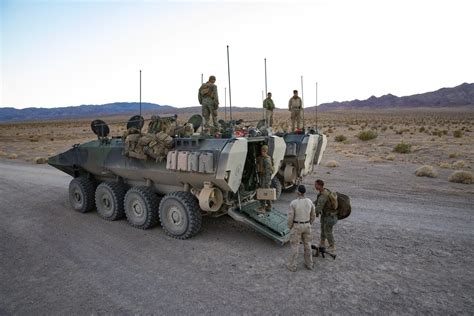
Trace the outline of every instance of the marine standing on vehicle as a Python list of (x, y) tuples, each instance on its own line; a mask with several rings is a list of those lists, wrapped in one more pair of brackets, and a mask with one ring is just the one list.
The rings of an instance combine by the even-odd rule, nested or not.
[[(268, 145), (263, 145), (260, 150), (261, 150), (261, 155), (257, 157), (257, 169), (259, 184), (259, 188), (271, 188), (271, 180), (274, 169), (272, 158), (268, 154)], [(267, 212), (270, 212), (272, 208), (272, 204), (270, 200), (260, 200), (261, 205), (258, 211), (259, 213), (263, 214)]]
[(202, 115), (205, 120), (205, 126), (209, 127), (210, 123), (210, 117), (212, 117), (212, 125), (217, 128), (217, 112), (219, 104), (217, 89), (217, 86), (215, 85), (216, 77), (214, 76), (210, 76), (208, 82), (202, 84), (199, 89), (198, 98), (199, 102), (202, 106)]
[(267, 97), (263, 102), (263, 107), (265, 110), (265, 117), (268, 128), (273, 126), (273, 111), (275, 107), (273, 100), (271, 99), (272, 95), (273, 94), (269, 92), (267, 95)]
[(289, 110), (291, 113), (291, 121), (292, 127), (291, 131), (295, 131), (295, 122), (298, 129), (300, 129), (301, 116), (302, 108), (302, 101), (300, 97), (298, 95), (298, 91), (294, 89), (293, 93), (293, 97), (290, 98), (289, 103)]
[(326, 247), (326, 240), (328, 241), (329, 245), (328, 251), (334, 253), (336, 249), (335, 242), (333, 234), (333, 226), (338, 222), (337, 213), (337, 204), (335, 207), (334, 203), (337, 203), (337, 197), (332, 197), (333, 193), (327, 189), (324, 188), (324, 181), (319, 179), (315, 181), (315, 189), (319, 192), (316, 201), (315, 200), (316, 216), (322, 215), (320, 220), (321, 224), (320, 247)]
[(312, 231), (311, 227), (316, 218), (315, 209), (312, 201), (304, 196), (306, 189), (304, 185), (299, 185), (297, 189), (297, 199), (293, 200), (290, 204), (288, 215), (288, 226), (291, 230), (290, 235), (290, 243), (292, 251), (287, 267), (289, 271), (296, 272), (296, 262), (298, 255), (299, 244), (302, 240), (304, 247), (304, 253), (305, 265), (307, 269), (312, 270), (313, 268), (313, 264), (311, 248), (312, 238)]

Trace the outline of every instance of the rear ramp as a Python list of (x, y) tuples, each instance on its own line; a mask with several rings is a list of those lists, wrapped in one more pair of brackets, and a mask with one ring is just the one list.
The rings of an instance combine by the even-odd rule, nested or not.
[(290, 230), (287, 226), (287, 216), (281, 213), (273, 208), (271, 212), (267, 212), (264, 216), (259, 216), (257, 210), (260, 206), (260, 201), (253, 201), (248, 203), (243, 204), (241, 208), (235, 207), (229, 209), (228, 214), (235, 220), (244, 223), (260, 233), (268, 237), (282, 245), (288, 242)]

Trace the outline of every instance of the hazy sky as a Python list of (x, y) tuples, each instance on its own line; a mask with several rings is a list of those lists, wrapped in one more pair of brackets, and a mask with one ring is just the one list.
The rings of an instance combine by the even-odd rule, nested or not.
[(118, 101), (139, 101), (139, 70), (142, 70), (142, 101), (181, 107), (198, 105), (197, 94), (203, 72), (205, 79), (212, 74), (216, 76), (222, 107), (224, 103), (224, 87), (228, 86), (227, 72), (226, 45), (230, 46), (232, 106), (260, 106), (264, 88), (264, 58), (267, 58), (268, 90), (272, 92), (277, 107), (286, 107), (293, 89), (300, 89), (300, 76), (304, 75), (304, 98), (306, 106), (315, 105), (315, 83), (318, 82), (318, 103), (359, 99), (390, 93), (400, 96), (429, 91), (474, 81), (474, 0), (419, 1), (415, 0), (377, 1), (358, 0), (298, 1), (99, 1), (15, 1), (1, 0), (1, 43), (1, 107), (51, 107), (106, 103)]

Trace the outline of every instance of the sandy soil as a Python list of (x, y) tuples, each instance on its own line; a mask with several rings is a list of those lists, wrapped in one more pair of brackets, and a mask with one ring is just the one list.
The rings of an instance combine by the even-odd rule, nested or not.
[[(336, 225), (335, 234), (338, 250), (337, 260), (317, 258), (314, 271), (305, 271), (301, 257), (297, 273), (292, 273), (283, 268), (290, 251), (288, 246), (282, 247), (228, 217), (204, 219), (201, 232), (191, 240), (181, 241), (170, 238), (159, 228), (143, 231), (130, 227), (126, 221), (106, 222), (93, 213), (81, 214), (72, 211), (68, 203), (67, 186), (71, 178), (46, 165), (37, 165), (21, 161), (40, 152), (36, 147), (28, 154), (23, 149), (62, 141), (60, 146), (47, 148), (44, 152), (61, 150), (73, 143), (90, 137), (89, 131), (82, 122), (68, 123), (78, 133), (73, 137), (54, 131), (54, 142), (28, 142), (31, 127), (18, 131), (23, 137), (21, 141), (9, 141), (2, 125), (2, 150), (8, 152), (13, 148), (23, 154), (16, 160), (0, 158), (0, 314), (89, 314), (93, 313), (232, 314), (471, 314), (474, 309), (474, 247), (473, 186), (446, 181), (452, 170), (439, 168), (439, 178), (416, 177), (413, 171), (419, 166), (416, 159), (422, 159), (424, 163), (442, 159), (452, 161), (444, 155), (454, 148), (459, 149), (467, 171), (472, 164), (472, 132), (468, 131), (459, 140), (449, 135), (435, 136), (435, 145), (414, 154), (397, 154), (394, 160), (369, 161), (375, 150), (390, 150), (389, 141), (397, 141), (400, 137), (389, 128), (373, 141), (384, 146), (368, 146), (353, 137), (348, 137), (352, 143), (330, 144), (322, 165), (303, 182), (310, 186), (316, 178), (323, 178), (331, 189), (348, 194), (352, 198), (353, 214)], [(293, 195), (288, 194), (275, 204), (284, 213)], [(329, 160), (339, 161), (339, 167), (331, 168), (323, 166)], [(319, 227), (316, 223), (313, 235), (318, 240)], [(414, 133), (412, 141), (426, 134)], [(463, 145), (450, 145), (451, 141), (462, 141)], [(336, 126), (335, 134), (347, 127)], [(310, 189), (309, 197), (314, 198), (316, 194)], [(431, 158), (436, 153), (442, 157)]]

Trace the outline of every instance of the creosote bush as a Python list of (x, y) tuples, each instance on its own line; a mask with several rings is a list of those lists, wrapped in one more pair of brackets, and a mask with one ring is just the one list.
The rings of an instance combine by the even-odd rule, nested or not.
[(361, 131), (357, 136), (360, 140), (365, 141), (371, 140), (377, 138), (378, 134), (375, 132), (371, 130), (366, 130), (368, 131)]
[(425, 176), (426, 177), (435, 178), (438, 176), (437, 172), (433, 167), (428, 165), (425, 165), (420, 167), (415, 171), (415, 175), (421, 177)]
[(347, 138), (347, 137), (341, 134), (342, 135), (339, 135), (335, 136), (335, 141), (338, 142), (344, 142)]
[(455, 138), (459, 138), (462, 137), (462, 131), (460, 130), (455, 130), (454, 132), (453, 130), (453, 135)]
[(456, 171), (450, 175), (448, 179), (448, 181), (457, 183), (470, 184), (474, 183), (474, 177), (473, 173), (466, 171)]
[(411, 151), (411, 145), (403, 142), (401, 142), (394, 147), (393, 151), (399, 153), (410, 153)]

